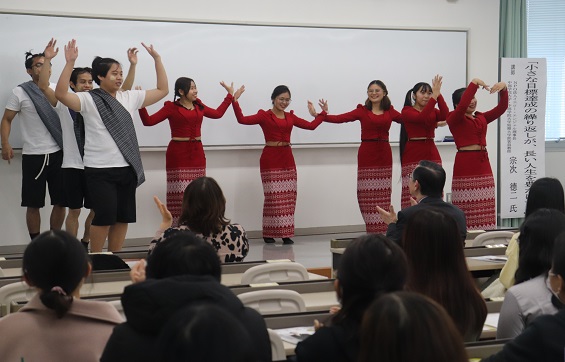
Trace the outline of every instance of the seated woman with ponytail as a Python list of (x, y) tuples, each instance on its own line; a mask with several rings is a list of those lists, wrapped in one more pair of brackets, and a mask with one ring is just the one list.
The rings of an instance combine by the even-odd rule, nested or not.
[(78, 361), (87, 362), (99, 360), (106, 343), (114, 327), (123, 321), (116, 309), (106, 302), (79, 300), (80, 288), (92, 269), (85, 249), (77, 239), (64, 231), (47, 231), (35, 238), (27, 247), (23, 256), (23, 278), (27, 284), (37, 289), (37, 293), (19, 312), (0, 318), (0, 355), (2, 361)]

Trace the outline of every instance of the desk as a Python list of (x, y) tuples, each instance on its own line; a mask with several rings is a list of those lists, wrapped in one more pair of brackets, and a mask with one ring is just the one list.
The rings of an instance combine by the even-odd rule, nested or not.
[[(243, 273), (232, 273), (228, 274), (222, 274), (221, 277), (221, 282), (223, 285), (230, 286), (240, 285), (241, 284), (241, 280)], [(329, 278), (322, 276), (321, 276), (317, 274), (309, 273), (308, 272), (309, 280), (324, 280)]]

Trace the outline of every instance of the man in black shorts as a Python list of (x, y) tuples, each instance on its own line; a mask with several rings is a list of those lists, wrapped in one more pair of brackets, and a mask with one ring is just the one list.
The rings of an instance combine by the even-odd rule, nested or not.
[(61, 131), (58, 115), (38, 88), (39, 74), (45, 60), (43, 53), (35, 54), (27, 52), (25, 64), (26, 69), (32, 80), (14, 88), (8, 100), (0, 127), (2, 151), (2, 158), (9, 162), (14, 156), (13, 150), (9, 142), (12, 122), (17, 114), (20, 121), (23, 144), (22, 153), (22, 199), (21, 206), (26, 207), (26, 222), (29, 234), (32, 239), (40, 233), (41, 225), (40, 210), (45, 204), (46, 184), (48, 188), (53, 207), (50, 218), (50, 229), (61, 230), (65, 215), (65, 209), (62, 205), (61, 168), (63, 156)]

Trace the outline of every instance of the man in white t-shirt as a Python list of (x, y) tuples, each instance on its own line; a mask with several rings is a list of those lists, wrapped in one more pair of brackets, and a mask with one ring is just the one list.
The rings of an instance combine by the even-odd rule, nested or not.
[[(65, 229), (76, 237), (78, 233), (80, 212), (83, 206), (90, 210), (84, 225), (84, 233), (81, 241), (87, 249), (90, 238), (90, 226), (95, 214), (91, 207), (92, 203), (86, 189), (86, 182), (83, 159), (84, 149), (84, 126), (80, 114), (71, 110), (56, 99), (54, 90), (49, 87), (49, 75), (51, 71), (51, 60), (59, 54), (55, 39), (51, 39), (47, 45), (44, 52), (46, 63), (41, 69), (38, 86), (52, 105), (56, 108), (60, 118), (63, 138), (63, 160), (62, 165), (63, 205), (70, 209), (65, 221)], [(93, 89), (92, 69), (88, 67), (83, 68), (74, 68), (70, 78), (70, 88), (75, 92), (86, 92)], [(122, 90), (130, 90), (133, 84), (137, 60), (137, 48), (130, 48), (127, 53), (130, 64), (127, 77), (122, 85)]]
[[(22, 199), (21, 206), (26, 207), (26, 222), (29, 234), (32, 239), (40, 233), (41, 223), (40, 210), (45, 204), (46, 185), (48, 186), (51, 203), (53, 207), (50, 218), (50, 228), (56, 230), (61, 229), (65, 215), (65, 208), (61, 205), (62, 193), (60, 174), (63, 153), (58, 143), (38, 113), (34, 101), (21, 86), (14, 88), (8, 100), (0, 126), (2, 153), (2, 158), (9, 162), (15, 156), (9, 141), (12, 122), (17, 115), (20, 122), (23, 143), (22, 156)], [(37, 87), (40, 71), (45, 61), (44, 54), (34, 54), (27, 52), (25, 64), (27, 72), (31, 77), (33, 82), (32, 86)]]
[(128, 224), (136, 221), (135, 198), (135, 190), (144, 180), (144, 176), (133, 123), (133, 114), (136, 110), (155, 103), (168, 94), (168, 80), (160, 56), (152, 47), (142, 44), (155, 61), (157, 88), (150, 90), (121, 91), (123, 75), (121, 65), (115, 59), (98, 57), (93, 61), (92, 75), (95, 82), (101, 87), (97, 90), (73, 94), (68, 92), (69, 80), (79, 52), (74, 39), (65, 46), (66, 64), (57, 84), (55, 95), (60, 102), (83, 116), (85, 128), (84, 163), (87, 180), (87, 187), (92, 199), (95, 215), (91, 228), (91, 252), (101, 252), (108, 237), (108, 251), (117, 251), (121, 249), (127, 232)]

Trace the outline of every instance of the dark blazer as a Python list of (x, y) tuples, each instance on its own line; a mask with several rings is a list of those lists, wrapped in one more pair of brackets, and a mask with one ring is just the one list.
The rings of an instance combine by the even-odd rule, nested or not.
[(389, 223), (386, 236), (400, 244), (406, 223), (413, 214), (419, 210), (427, 208), (435, 208), (443, 210), (454, 218), (458, 225), (462, 240), (463, 243), (467, 235), (465, 215), (462, 210), (455, 206), (449, 203), (446, 203), (441, 197), (425, 197), (416, 205), (404, 209), (398, 212), (397, 217), (397, 223)]
[(519, 335), (513, 340), (507, 342), (502, 351), (481, 361), (497, 362), (500, 361), (530, 361), (559, 362), (564, 361), (565, 337), (565, 310), (561, 309), (557, 314), (540, 316), (533, 321), (531, 325), (526, 328), (523, 333)]

